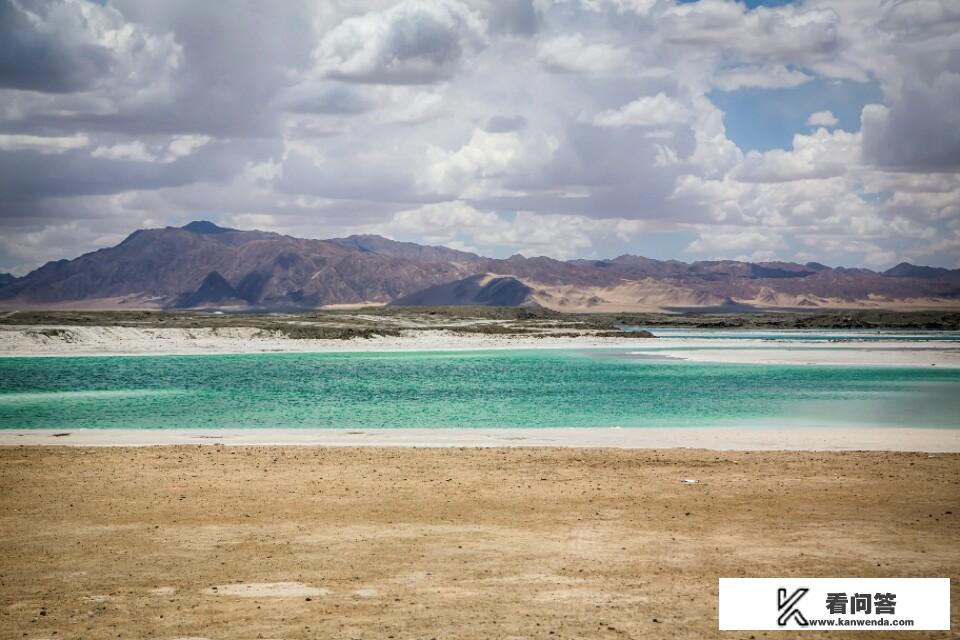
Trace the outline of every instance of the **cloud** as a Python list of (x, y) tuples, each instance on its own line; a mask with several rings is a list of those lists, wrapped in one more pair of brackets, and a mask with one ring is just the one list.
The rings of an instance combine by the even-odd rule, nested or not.
[(91, 88), (109, 74), (113, 52), (100, 44), (89, 30), (84, 28), (79, 15), (63, 11), (53, 4), (36, 4), (29, 8), (11, 0), (4, 0), (0, 5), (0, 86), (17, 89), (58, 93)]
[[(52, 0), (0, 0), (0, 238), (0, 270), (75, 254), (142, 226), (180, 224), (198, 216), (312, 237), (383, 231), (411, 240), (434, 238), (505, 254), (516, 251), (568, 256), (651, 250), (666, 258), (696, 241), (709, 257), (812, 254), (822, 261), (854, 264), (896, 256), (953, 266), (960, 229), (959, 131), (960, 23), (954, 3), (813, 0), (782, 6), (749, 8), (742, 2), (711, 0), (681, 4), (648, 0), (360, 0), (349, 2), (232, 3)], [(862, 114), (830, 86), (832, 78), (874, 97)], [(809, 107), (770, 109), (802, 91), (810, 94)], [(756, 139), (748, 142), (731, 123), (749, 121), (755, 111)], [(653, 231), (680, 239), (665, 247), (647, 237)]]
[(173, 137), (169, 143), (166, 152), (163, 157), (164, 160), (169, 162), (192, 154), (198, 149), (211, 142), (212, 137), (203, 135), (179, 135)]
[(573, 73), (602, 74), (612, 72), (623, 68), (629, 60), (629, 50), (623, 47), (615, 46), (601, 42), (587, 42), (582, 34), (578, 32), (573, 34), (554, 37), (541, 43), (538, 48), (537, 58), (544, 68), (553, 73)]
[(398, 87), (391, 88), (382, 102), (380, 110), (376, 116), (377, 122), (405, 125), (418, 124), (428, 122), (440, 116), (448, 104), (443, 94), (430, 91), (422, 91), (414, 88)]
[(485, 126), (484, 130), (490, 133), (504, 133), (516, 131), (520, 131), (527, 128), (527, 120), (522, 115), (512, 116), (507, 116), (498, 115), (490, 117)]
[(492, 5), (492, 9), (488, 20), (489, 30), (492, 34), (518, 36), (531, 36), (539, 30), (542, 18), (532, 0), (496, 0)]
[(538, 214), (520, 210), (508, 217), (477, 209), (461, 200), (429, 205), (396, 213), (388, 223), (376, 227), (377, 232), (398, 238), (417, 238), (429, 243), (445, 245), (494, 257), (506, 257), (517, 253), (530, 257), (545, 255), (560, 259), (570, 259), (590, 252), (590, 248), (607, 238), (627, 238), (643, 230), (643, 223), (624, 219), (609, 221), (593, 220), (579, 216)]
[(40, 136), (17, 134), (0, 134), (0, 150), (8, 151), (29, 150), (37, 151), (41, 153), (62, 153), (69, 150), (85, 147), (90, 143), (89, 137), (82, 134), (67, 136)]
[[(293, 149), (286, 152), (280, 177), (275, 181), (275, 188), (282, 193), (310, 195), (331, 199), (358, 200), (381, 200), (408, 201), (414, 197), (415, 190), (414, 177), (410, 167), (397, 165), (385, 154), (366, 148), (330, 153), (310, 153), (305, 145), (299, 145)], [(354, 167), (362, 167), (363, 171), (357, 171)]]
[(498, 132), (476, 129), (467, 143), (454, 152), (450, 152), (437, 148), (431, 149), (429, 153), (431, 162), (427, 170), (423, 186), (428, 191), (437, 193), (469, 195), (474, 197), (483, 192), (484, 182), (504, 175), (523, 152), (523, 144), (516, 130)]
[(743, 88), (758, 88), (771, 89), (796, 87), (814, 79), (811, 75), (795, 69), (790, 69), (783, 65), (743, 65), (726, 69), (717, 74), (712, 80), (713, 85), (723, 91), (733, 91)]
[(617, 109), (610, 109), (602, 111), (594, 116), (592, 120), (593, 124), (600, 127), (650, 126), (668, 125), (686, 122), (690, 116), (689, 110), (677, 100), (668, 97), (661, 92), (653, 96), (641, 97)]
[(949, 0), (923, 0), (915, 2), (908, 2), (890, 3), (880, 22), (881, 28), (902, 37), (913, 37), (919, 34), (955, 35), (960, 24), (960, 8)]
[(172, 162), (178, 159), (189, 155), (212, 140), (209, 136), (197, 135), (179, 135), (171, 138), (167, 141), (154, 141), (148, 145), (140, 140), (132, 140), (109, 145), (99, 145), (90, 153), (93, 158), (104, 158), (116, 160), (128, 160), (138, 162)]
[(117, 160), (131, 160), (139, 162), (150, 162), (156, 159), (154, 155), (148, 151), (144, 143), (138, 140), (109, 146), (99, 146), (90, 154), (96, 158), (107, 158)]
[[(13, 213), (27, 203), (48, 198), (102, 194), (115, 194), (137, 189), (157, 189), (199, 182), (220, 182), (229, 179), (250, 160), (270, 151), (272, 144), (261, 141), (243, 141), (211, 143), (200, 147), (198, 151), (166, 162), (155, 162), (157, 155), (145, 143), (135, 141), (108, 145), (98, 145), (90, 154), (83, 148), (70, 150), (59, 154), (44, 154), (33, 151), (0, 151), (0, 206), (13, 207)], [(3, 211), (9, 216), (10, 208)]]
[(772, 8), (760, 7), (750, 11), (743, 4), (718, 0), (701, 0), (695, 3), (678, 5), (666, 11), (663, 22), (667, 42), (688, 47), (712, 48), (747, 59), (791, 63), (809, 63), (826, 58), (838, 50), (841, 44), (837, 29), (837, 13), (827, 9), (805, 9), (791, 6)]
[(227, 11), (208, 3), (179, 0), (151, 3), (128, 0), (113, 0), (105, 6), (84, 0), (52, 0), (29, 5), (48, 8), (48, 13), (66, 16), (59, 21), (75, 27), (59, 29), (58, 38), (94, 42), (110, 51), (111, 60), (108, 72), (94, 83), (69, 92), (43, 93), (9, 90), (0, 95), (1, 128), (11, 133), (51, 133), (100, 132), (141, 137), (145, 135), (202, 134), (221, 137), (260, 137), (277, 134), (280, 113), (271, 103), (281, 90), (291, 84), (291, 72), (309, 64), (313, 33), (312, 20), (303, 2), (293, 0), (280, 12), (255, 3), (237, 4)]
[(115, 9), (77, 0), (69, 2), (20, 2), (5, 0), (0, 3), (0, 87), (57, 94), (62, 94), (121, 84), (143, 87), (176, 69), (182, 61), (182, 51), (171, 34), (154, 32), (141, 26), (127, 23)]
[(477, 15), (463, 4), (452, 0), (427, 1), (421, 0), (406, 0), (387, 9), (349, 18), (324, 35), (313, 54), (317, 72), (327, 77), (349, 81), (391, 84), (419, 84), (436, 82), (450, 76), (466, 51), (480, 47), (483, 42), (483, 24)]
[(729, 174), (733, 179), (743, 182), (761, 182), (772, 183), (802, 180), (833, 178), (855, 170), (860, 160), (859, 136), (839, 130), (831, 133), (821, 128), (809, 135), (794, 135), (792, 150), (788, 151), (776, 149), (762, 153), (751, 151)]
[(903, 97), (891, 106), (869, 105), (863, 109), (861, 124), (865, 159), (881, 167), (907, 171), (960, 171), (960, 74), (945, 72), (938, 76), (932, 86), (916, 84), (904, 92)]
[(335, 82), (322, 82), (308, 81), (296, 85), (286, 90), (277, 98), (276, 103), (280, 108), (293, 113), (302, 113), (348, 115), (358, 114), (367, 112), (374, 108), (376, 101), (371, 97), (355, 88)]
[(866, 250), (863, 261), (866, 266), (882, 270), (892, 267), (898, 260), (898, 252), (891, 250), (884, 250), (878, 247)]
[(90, 251), (119, 242), (124, 236), (120, 233), (111, 233), (110, 228), (105, 229), (101, 221), (89, 219), (46, 226), (40, 229), (19, 233), (14, 236), (0, 234), (0, 266), (3, 272), (7, 272), (17, 275), (24, 275), (33, 269), (51, 259), (59, 259), (66, 256), (73, 257), (85, 251)]
[[(781, 234), (773, 230), (752, 228), (754, 229), (739, 229), (727, 230), (711, 229), (703, 233), (686, 247), (687, 252), (719, 257), (739, 253), (755, 252), (764, 254), (786, 250), (788, 246)], [(770, 259), (766, 254), (763, 259)]]
[(809, 126), (820, 127), (833, 127), (837, 125), (839, 121), (830, 110), (814, 112), (807, 119), (805, 123)]

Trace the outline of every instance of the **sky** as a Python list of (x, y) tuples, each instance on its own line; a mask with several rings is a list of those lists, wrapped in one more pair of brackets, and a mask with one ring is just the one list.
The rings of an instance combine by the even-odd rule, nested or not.
[(234, 0), (0, 0), (0, 270), (22, 275), (44, 263), (115, 244), (135, 229), (178, 225), (197, 219), (318, 239), (362, 233), (474, 251), (489, 256), (611, 257), (625, 253), (688, 261), (709, 259), (784, 260), (885, 269), (901, 262), (960, 268), (960, 4), (954, 0), (806, 0), (798, 2), (631, 0), (345, 0), (267, 2)]

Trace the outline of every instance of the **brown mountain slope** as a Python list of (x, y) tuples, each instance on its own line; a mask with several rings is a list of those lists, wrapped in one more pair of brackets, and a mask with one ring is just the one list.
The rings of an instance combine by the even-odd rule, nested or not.
[(130, 299), (133, 304), (148, 303), (163, 307), (191, 301), (189, 295), (198, 291), (211, 273), (218, 273), (247, 305), (257, 307), (312, 307), (329, 304), (375, 301), (385, 302), (428, 286), (464, 277), (470, 270), (450, 263), (423, 263), (345, 248), (329, 241), (303, 239), (256, 231), (194, 231), (183, 227), (136, 231), (119, 245), (87, 254), (74, 260), (51, 262), (0, 291), (0, 298), (7, 298), (7, 304), (48, 305), (80, 300)]
[[(4, 308), (53, 307), (93, 308), (170, 307), (240, 307), (265, 309), (310, 308), (334, 304), (389, 303), (415, 305), (473, 304), (538, 305), (569, 311), (642, 311), (671, 309), (828, 308), (885, 307), (960, 307), (960, 270), (933, 269), (904, 263), (883, 274), (864, 269), (831, 268), (817, 263), (706, 261), (687, 263), (626, 255), (609, 260), (556, 260), (548, 257), (493, 259), (451, 249), (398, 242), (377, 236), (354, 236), (329, 240), (304, 239), (267, 232), (226, 229), (207, 222), (195, 222), (182, 227), (136, 231), (118, 245), (69, 260), (51, 262), (22, 278), (0, 280), (0, 305)], [(488, 287), (492, 273), (501, 280)]]
[(410, 260), (417, 262), (437, 263), (450, 262), (468, 264), (476, 264), (487, 260), (477, 254), (455, 250), (440, 246), (427, 246), (409, 242), (399, 242), (375, 235), (354, 235), (344, 238), (334, 238), (327, 241), (348, 249)]
[(479, 274), (464, 279), (434, 286), (398, 299), (391, 303), (400, 306), (522, 306), (533, 303), (532, 289), (513, 277), (500, 277), (490, 274)]

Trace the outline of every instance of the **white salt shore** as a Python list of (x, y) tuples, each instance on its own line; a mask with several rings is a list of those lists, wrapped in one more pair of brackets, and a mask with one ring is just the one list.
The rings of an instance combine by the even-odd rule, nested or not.
[[(382, 336), (344, 340), (319, 340), (265, 337), (253, 328), (194, 329), (106, 327), (0, 326), (0, 357), (172, 355), (275, 353), (376, 352), (510, 349), (628, 348), (637, 357), (665, 358), (706, 362), (781, 364), (881, 365), (960, 367), (960, 341), (898, 341), (894, 342), (848, 341), (838, 343), (810, 340), (777, 341), (736, 338), (706, 339), (669, 337), (650, 339), (627, 338), (507, 336), (431, 330), (411, 330), (400, 336)], [(51, 329), (65, 332), (59, 337), (48, 335)]]
[(370, 447), (571, 447), (637, 449), (692, 448), (715, 450), (739, 450), (852, 451), (861, 450), (960, 453), (960, 429), (902, 428), (871, 428), (850, 426), (841, 428), (814, 427), (790, 428), (499, 428), (454, 429), (450, 428), (356, 429), (183, 429), (145, 430), (124, 429), (0, 430), (0, 446), (28, 445), (93, 446), (98, 447), (180, 445)]

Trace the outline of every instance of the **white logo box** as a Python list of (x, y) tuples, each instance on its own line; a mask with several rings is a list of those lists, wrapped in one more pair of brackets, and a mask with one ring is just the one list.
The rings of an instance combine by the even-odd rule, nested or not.
[[(719, 630), (874, 630), (883, 631), (950, 630), (950, 587), (948, 578), (719, 578)], [(874, 612), (874, 604), (884, 599), (876, 600), (876, 594), (895, 594), (894, 614)], [(846, 594), (847, 605), (845, 613), (831, 613), (827, 606), (828, 594)], [(870, 612), (860, 611), (851, 614), (849, 598), (856, 594), (870, 595)]]

